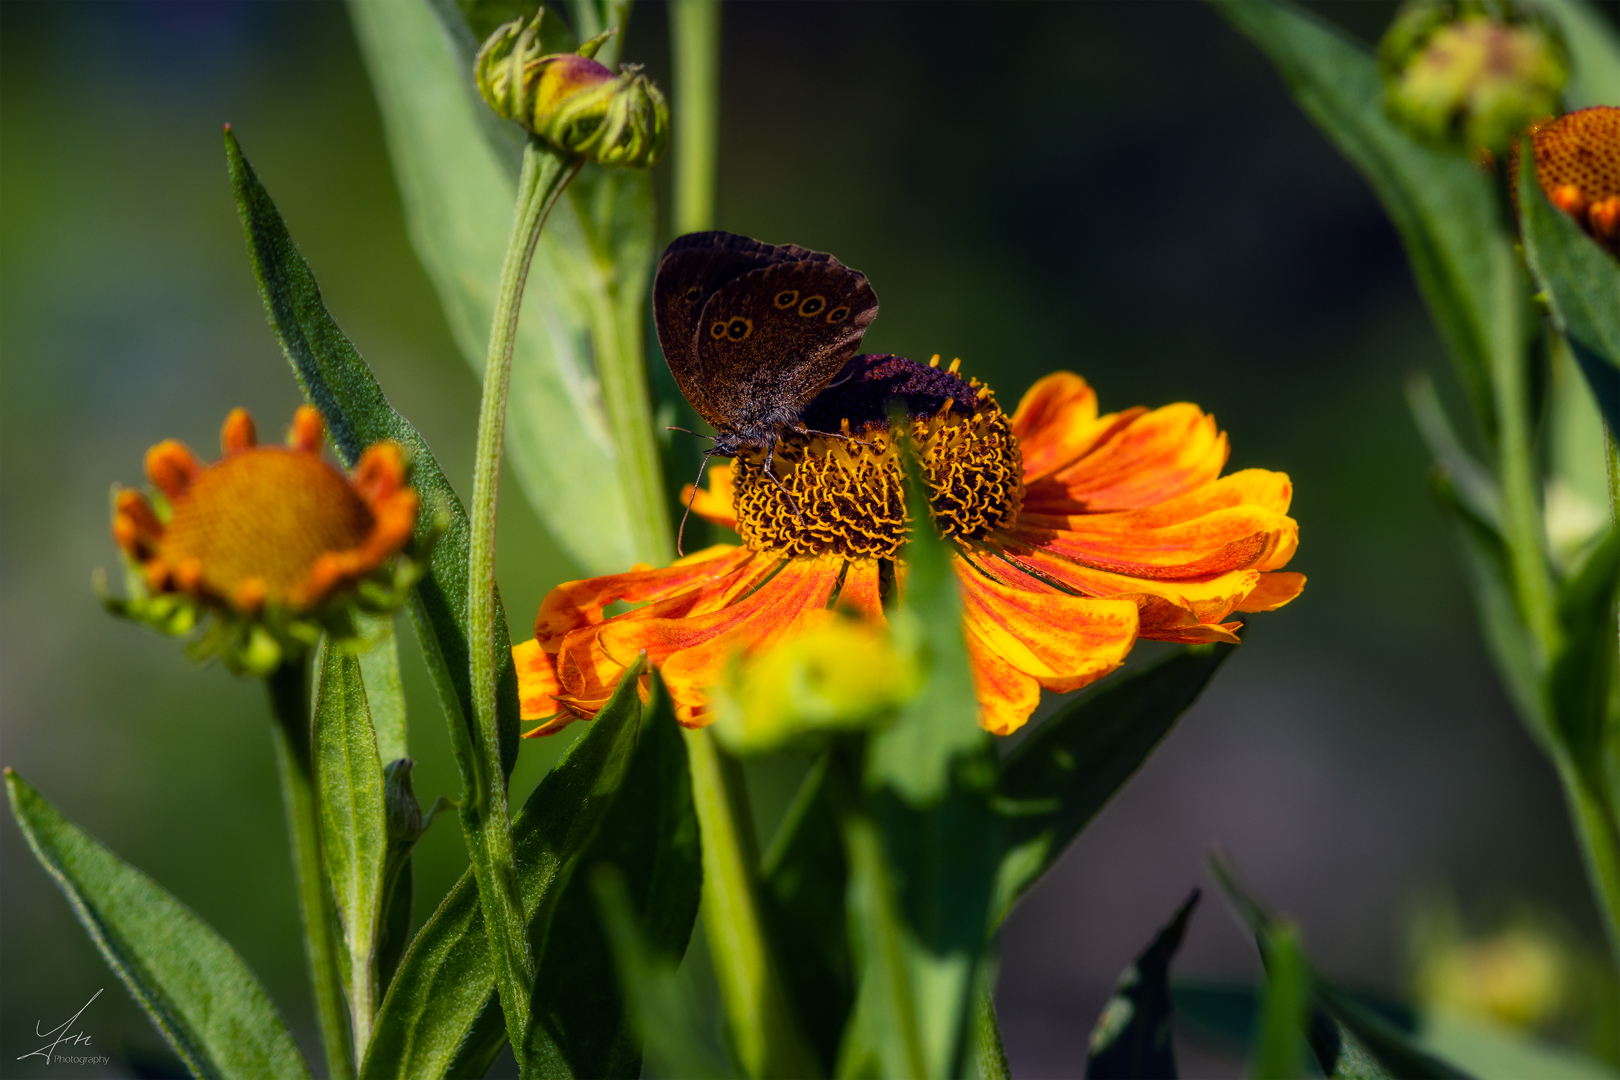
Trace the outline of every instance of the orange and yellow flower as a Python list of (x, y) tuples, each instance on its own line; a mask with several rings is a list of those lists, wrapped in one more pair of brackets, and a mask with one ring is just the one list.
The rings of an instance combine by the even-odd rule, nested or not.
[[(908, 530), (902, 469), (888, 410), (899, 400), (929, 495), (932, 525), (955, 544), (965, 638), (986, 729), (1004, 735), (1024, 725), (1045, 690), (1072, 692), (1118, 668), (1138, 638), (1183, 642), (1238, 641), (1233, 613), (1273, 610), (1300, 594), (1304, 576), (1282, 570), (1297, 548), (1298, 526), (1287, 514), (1292, 486), (1284, 474), (1252, 469), (1221, 477), (1229, 447), (1212, 418), (1190, 403), (1099, 415), (1095, 392), (1078, 376), (1064, 371), (1038, 381), (1008, 418), (987, 387), (947, 370), (890, 356), (858, 356), (804, 414), (808, 434), (788, 434), (777, 447), (772, 475), (751, 455), (713, 471), (709, 489), (691, 493), (694, 513), (738, 531), (741, 545), (719, 544), (659, 570), (641, 564), (629, 572), (562, 584), (544, 598), (532, 639), (515, 648), (524, 718), (547, 721), (529, 734), (548, 734), (599, 710), (626, 669), (643, 650), (661, 671), (682, 723), (696, 728), (714, 720), (710, 692), (733, 651), (758, 652), (789, 636), (835, 604), (877, 622), (906, 572), (898, 558)], [(640, 606), (608, 618), (613, 604)]]

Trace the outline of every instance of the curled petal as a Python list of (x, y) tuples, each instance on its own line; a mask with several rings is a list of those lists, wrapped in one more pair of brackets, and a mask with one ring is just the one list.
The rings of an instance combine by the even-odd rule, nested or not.
[(1248, 613), (1276, 610), (1295, 599), (1302, 591), (1306, 580), (1305, 575), (1296, 572), (1276, 571), (1261, 574), (1255, 588), (1237, 605), (1235, 610)]
[(556, 649), (567, 635), (582, 627), (598, 625), (603, 622), (603, 609), (609, 604), (620, 601), (635, 603), (661, 599), (706, 583), (716, 582), (743, 567), (756, 557), (757, 553), (747, 548), (728, 545), (717, 545), (678, 561), (670, 567), (656, 570), (644, 564), (624, 573), (565, 583), (554, 588), (543, 600), (535, 624), (535, 635), (544, 647)]
[(245, 409), (239, 407), (232, 410), (223, 425), (221, 435), (222, 452), (226, 457), (254, 448), (256, 444), (256, 428), (250, 416)]
[(996, 735), (1008, 735), (1023, 726), (1039, 703), (1041, 686), (1035, 678), (1016, 669), (1004, 659), (977, 634), (970, 630), (964, 634), (980, 709), (980, 722), (982, 727)]
[(154, 485), (172, 500), (180, 496), (202, 472), (203, 465), (188, 448), (177, 440), (169, 439), (152, 446), (146, 454), (145, 467), (148, 477)]
[(521, 719), (527, 720), (541, 720), (555, 717), (559, 711), (556, 698), (561, 689), (552, 659), (540, 646), (539, 641), (531, 640), (513, 647), (512, 653), (517, 676)]
[(1194, 405), (1183, 403), (1164, 407), (1134, 418), (1094, 451), (1053, 476), (1065, 488), (1067, 495), (1090, 511), (1125, 510), (1148, 506), (1185, 494), (1217, 478), (1228, 457), (1227, 437), (1217, 429), (1214, 418), (1205, 414)]

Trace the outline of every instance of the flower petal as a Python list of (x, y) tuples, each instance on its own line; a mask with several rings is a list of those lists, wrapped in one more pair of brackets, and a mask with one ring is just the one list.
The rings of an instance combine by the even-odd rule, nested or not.
[(1238, 569), (1268, 569), (1284, 564), (1298, 545), (1298, 525), (1292, 518), (1260, 507), (1247, 505), (1219, 509), (1195, 519), (1161, 527), (1142, 527), (1126, 514), (1073, 515), (1061, 519), (1031, 515), (1018, 521), (1017, 535), (1031, 546), (1042, 548), (1088, 566), (1132, 577), (1151, 579), (1179, 579), (1214, 576)]
[(1045, 476), (1077, 460), (1113, 432), (1117, 427), (1145, 410), (1133, 410), (1129, 417), (1113, 414), (1098, 418), (1096, 393), (1081, 377), (1071, 372), (1057, 372), (1041, 379), (1025, 394), (1011, 420), (1011, 428), (1020, 441), (1026, 482)]
[(1089, 454), (1053, 477), (1064, 486), (1069, 497), (1092, 511), (1123, 510), (1153, 505), (1192, 491), (1218, 477), (1228, 457), (1227, 439), (1218, 429), (1213, 418), (1189, 403), (1178, 403), (1138, 416)]
[(838, 604), (875, 623), (883, 624), (887, 622), (882, 606), (879, 564), (877, 559), (858, 559), (850, 562), (837, 598)]
[(990, 579), (962, 558), (954, 560), (962, 597), (964, 624), (1014, 668), (1037, 679), (1045, 688), (1068, 692), (1101, 677), (1121, 664), (1138, 634), (1137, 606), (1129, 601), (1073, 596), (1055, 591), (1022, 589)]
[(1305, 575), (1296, 572), (1278, 571), (1261, 574), (1256, 586), (1234, 609), (1243, 612), (1259, 612), (1275, 610), (1295, 599), (1303, 589), (1306, 580)]
[(1022, 727), (1039, 703), (1041, 687), (1035, 678), (1018, 670), (1008, 663), (975, 632), (970, 629), (964, 635), (980, 710), (980, 725), (993, 734), (1008, 735)]
[(555, 698), (561, 689), (552, 659), (543, 649), (537, 640), (529, 640), (513, 647), (512, 652), (517, 677), (521, 719), (534, 720), (552, 717), (559, 712)]
[(707, 489), (695, 489), (693, 485), (686, 485), (681, 492), (681, 500), (684, 505), (690, 505), (691, 511), (712, 523), (733, 529), (738, 525), (734, 505), (734, 471), (732, 466), (718, 465), (708, 469), (710, 482)]
[(655, 570), (643, 563), (624, 573), (564, 583), (551, 590), (542, 602), (535, 622), (535, 635), (544, 647), (557, 648), (565, 636), (577, 629), (602, 623), (604, 607), (616, 601), (639, 602), (658, 600), (688, 589), (718, 581), (745, 565), (758, 554), (750, 549), (728, 545), (716, 545), (678, 561), (669, 567)]

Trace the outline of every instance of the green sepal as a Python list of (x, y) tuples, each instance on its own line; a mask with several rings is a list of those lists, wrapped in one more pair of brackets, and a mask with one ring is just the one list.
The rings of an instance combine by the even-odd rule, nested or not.
[(1185, 647), (1141, 671), (1119, 673), (1048, 718), (1002, 762), (994, 806), (1007, 823), (1007, 851), (1001, 861), (992, 911), (993, 925), (1000, 925), (1018, 898), (1051, 867), (1094, 816), (1132, 776), (1196, 699), (1235, 646), (1217, 643)]
[(1170, 920), (1118, 979), (1113, 995), (1104, 1006), (1090, 1035), (1086, 1077), (1158, 1077), (1173, 1080), (1177, 1074), (1171, 1038), (1174, 1006), (1169, 980), (1169, 965), (1181, 946), (1189, 920), (1200, 899), (1201, 892), (1195, 888)]
[(4, 775), (13, 815), (36, 857), (58, 884), (100, 952), (194, 1076), (274, 1080), (309, 1076), (309, 1069), (268, 994), (229, 943), (154, 880), (116, 856), (72, 824), (8, 767)]

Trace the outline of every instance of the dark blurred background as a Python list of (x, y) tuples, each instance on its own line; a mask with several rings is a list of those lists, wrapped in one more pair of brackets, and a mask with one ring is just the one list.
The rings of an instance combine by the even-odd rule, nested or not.
[[(1306, 594), (1285, 611), (1260, 617), (1212, 689), (1006, 927), (998, 1000), (1014, 1073), (1032, 1077), (1081, 1075), (1087, 1034), (1116, 976), (1196, 883), (1209, 845), (1225, 846), (1261, 894), (1296, 917), (1320, 966), (1351, 984), (1401, 992), (1407, 913), (1424, 890), (1452, 889), (1467, 913), (1530, 905), (1597, 950), (1600, 941), (1552, 773), (1513, 719), (1483, 655), (1460, 570), (1425, 490), (1427, 458), (1400, 401), (1404, 377), (1445, 363), (1391, 230), (1364, 183), (1299, 113), (1259, 53), (1198, 4), (732, 4), (725, 9), (720, 227), (830, 251), (869, 274), (884, 303), (866, 349), (960, 358), (1010, 406), (1040, 373), (1071, 367), (1097, 386), (1105, 409), (1193, 400), (1214, 413), (1233, 440), (1232, 468), (1264, 466), (1294, 477)], [(231, 121), (320, 279), (328, 305), (466, 494), (478, 390), (406, 238), (377, 113), (343, 8), (328, 3), (6, 3), (0, 17), (0, 755), (69, 816), (192, 906), (241, 950), (307, 1046), (314, 1036), (263, 696), (258, 684), (190, 664), (175, 643), (103, 615), (88, 585), (92, 568), (118, 566), (108, 526), (108, 485), (140, 483), (144, 448), (172, 435), (211, 455), (226, 411), (246, 404), (268, 436), (288, 423), (299, 396), (259, 307), (225, 173), (219, 126)], [(82, 1023), (123, 1075), (163, 1044), (98, 956), (6, 814), (0, 838), (0, 1075), (33, 1075), (17, 1057), (104, 986)], [(575, 575), (512, 487), (501, 503), (500, 580), (519, 637), (547, 587)], [(1258, 969), (1250, 942), (1216, 900), (1197, 913), (1179, 972), (1246, 979)], [(407, 633), (413, 751), (423, 803), (457, 788), (443, 727)], [(418, 921), (466, 865), (458, 831), (447, 820), (418, 849)], [(624, 53), (670, 86), (666, 11), (649, 0), (637, 6)], [(1325, 9), (1362, 38), (1375, 41), (1392, 7), (1366, 3)], [(563, 747), (559, 738), (526, 746), (513, 793), (520, 800)], [(1236, 1063), (1187, 1046), (1195, 1074), (1230, 1072)]]

